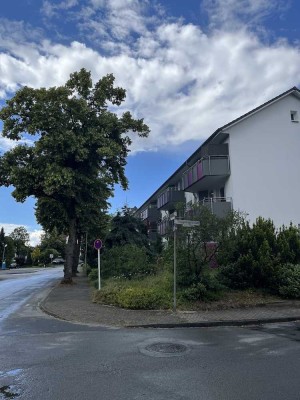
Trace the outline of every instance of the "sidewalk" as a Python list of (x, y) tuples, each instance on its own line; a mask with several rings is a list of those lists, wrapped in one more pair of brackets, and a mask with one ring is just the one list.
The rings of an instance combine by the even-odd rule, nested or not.
[(300, 301), (284, 301), (266, 306), (249, 308), (211, 311), (179, 311), (175, 313), (171, 311), (128, 310), (110, 306), (106, 306), (92, 303), (91, 300), (92, 289), (85, 276), (78, 276), (73, 280), (77, 283), (70, 286), (57, 284), (42, 302), (40, 306), (43, 311), (51, 315), (64, 320), (81, 323), (114, 327), (195, 327), (244, 325), (264, 323), (293, 321), (300, 320)]

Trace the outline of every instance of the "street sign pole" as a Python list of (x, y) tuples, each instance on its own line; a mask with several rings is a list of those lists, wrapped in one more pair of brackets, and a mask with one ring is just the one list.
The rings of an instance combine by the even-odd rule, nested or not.
[(173, 287), (173, 311), (176, 312), (176, 270), (177, 266), (176, 251), (176, 230), (177, 228), (175, 222), (174, 224), (174, 229), (173, 227), (174, 233), (174, 263), (173, 280), (174, 278)]
[(176, 236), (177, 225), (180, 225), (184, 227), (192, 227), (199, 226), (201, 222), (197, 221), (187, 220), (182, 220), (175, 218), (174, 219), (174, 225), (173, 229), (174, 235), (174, 244), (173, 263), (174, 263), (173, 270), (173, 280), (174, 278), (173, 287), (173, 311), (176, 312), (177, 305), (176, 296), (177, 298), (176, 289), (177, 283), (176, 285), (177, 263), (177, 258), (176, 241), (177, 237)]
[(98, 290), (102, 289), (101, 288), (101, 270), (100, 272), (101, 265), (100, 250), (99, 248), (98, 251)]
[(101, 288), (101, 270), (100, 272), (101, 265), (100, 260), (101, 262), (100, 254), (100, 250), (102, 247), (102, 241), (100, 239), (96, 239), (94, 243), (94, 247), (98, 252), (98, 290), (102, 289)]

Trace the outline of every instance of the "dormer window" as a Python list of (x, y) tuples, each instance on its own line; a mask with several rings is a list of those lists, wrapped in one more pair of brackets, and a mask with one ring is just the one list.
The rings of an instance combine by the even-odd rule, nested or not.
[(296, 111), (290, 111), (290, 116), (291, 122), (299, 122), (298, 117), (298, 112)]

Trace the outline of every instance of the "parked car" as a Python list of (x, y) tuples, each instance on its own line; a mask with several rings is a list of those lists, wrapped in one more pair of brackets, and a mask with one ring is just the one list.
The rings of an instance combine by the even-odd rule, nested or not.
[(62, 264), (66, 261), (63, 259), (64, 258), (58, 257), (52, 260), (52, 264), (56, 264), (57, 265)]
[(18, 268), (18, 266), (16, 262), (12, 262), (9, 267), (9, 269), (14, 269)]

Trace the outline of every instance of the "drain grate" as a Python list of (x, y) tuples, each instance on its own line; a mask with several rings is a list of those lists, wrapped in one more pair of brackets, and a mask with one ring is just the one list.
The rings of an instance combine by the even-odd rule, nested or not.
[(157, 343), (151, 344), (145, 347), (145, 350), (152, 352), (164, 354), (173, 354), (182, 353), (187, 351), (187, 347), (181, 344), (175, 343), (165, 343), (161, 342), (163, 343)]

